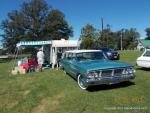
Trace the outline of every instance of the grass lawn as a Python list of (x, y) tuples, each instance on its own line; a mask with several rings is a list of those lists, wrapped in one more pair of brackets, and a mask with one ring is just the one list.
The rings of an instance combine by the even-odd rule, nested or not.
[[(9, 76), (9, 72), (11, 68), (11, 62), (1, 62), (0, 65), (0, 113), (150, 113), (150, 70), (143, 70), (137, 67), (136, 68), (137, 72), (137, 76), (132, 82), (128, 82), (122, 83), (115, 85), (104, 85), (93, 87), (88, 90), (81, 90), (78, 86), (75, 80), (68, 76), (65, 76), (62, 71), (58, 71), (54, 69), (49, 69), (42, 71), (44, 72), (26, 74), (26, 75)], [(121, 61), (133, 64), (135, 64), (136, 58), (142, 53), (135, 51), (120, 51), (121, 57)]]

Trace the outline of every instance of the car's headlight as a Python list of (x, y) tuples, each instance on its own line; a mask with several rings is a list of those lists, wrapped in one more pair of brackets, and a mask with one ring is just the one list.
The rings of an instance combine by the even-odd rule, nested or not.
[(131, 68), (132, 73), (136, 73), (136, 70), (133, 68)]
[(99, 71), (90, 71), (92, 72), (88, 72), (88, 78), (96, 78), (101, 77), (101, 72)]
[(93, 72), (89, 72), (87, 75), (89, 75), (86, 77), (90, 78), (94, 78), (94, 73)]
[(128, 69), (124, 69), (123, 74), (131, 74), (136, 72), (137, 71), (133, 68), (126, 68)]
[(128, 73), (127, 69), (124, 69), (122, 73), (123, 74), (128, 74)]

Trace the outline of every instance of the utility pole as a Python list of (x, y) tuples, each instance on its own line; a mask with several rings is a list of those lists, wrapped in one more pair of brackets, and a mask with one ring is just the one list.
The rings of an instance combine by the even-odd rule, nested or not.
[(104, 42), (103, 39), (104, 41), (103, 36), (103, 17), (101, 17), (101, 23), (102, 27), (101, 25), (102, 33), (101, 34), (102, 42), (102, 46), (104, 46), (103, 43)]
[(103, 31), (103, 17), (101, 17), (102, 29), (102, 33)]
[(123, 50), (123, 42), (122, 44), (123, 37), (123, 33), (124, 29), (121, 29), (121, 41), (120, 39), (121, 46), (121, 50)]

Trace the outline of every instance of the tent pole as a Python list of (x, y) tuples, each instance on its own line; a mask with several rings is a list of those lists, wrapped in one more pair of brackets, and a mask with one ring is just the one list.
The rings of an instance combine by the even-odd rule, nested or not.
[[(15, 69), (14, 68), (14, 62), (12, 62), (11, 66), (11, 70)], [(15, 58), (17, 53), (17, 48), (16, 48), (13, 55), (15, 55)], [(10, 72), (9, 77), (11, 73), (12, 72)]]
[(17, 47), (17, 50), (14, 61), (13, 65), (13, 69), (15, 67), (16, 59), (18, 55), (19, 49)]

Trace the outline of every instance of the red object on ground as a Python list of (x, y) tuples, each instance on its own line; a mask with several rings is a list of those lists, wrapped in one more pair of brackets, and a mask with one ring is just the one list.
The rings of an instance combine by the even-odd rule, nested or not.
[(21, 66), (26, 70), (28, 70), (30, 66), (34, 66), (36, 68), (39, 66), (35, 59), (31, 58), (29, 58), (28, 61), (28, 63), (21, 63)]
[(21, 65), (26, 71), (30, 68), (29, 67), (28, 63), (21, 63)]

